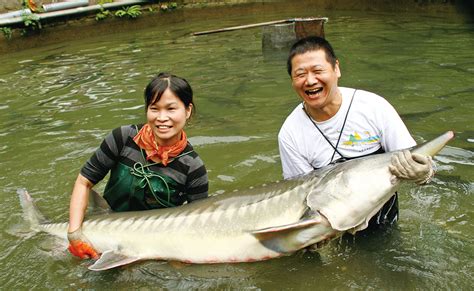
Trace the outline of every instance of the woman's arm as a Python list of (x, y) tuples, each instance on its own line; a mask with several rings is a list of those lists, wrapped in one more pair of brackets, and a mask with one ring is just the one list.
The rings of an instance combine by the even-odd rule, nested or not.
[(71, 197), (70, 203), (69, 218), (69, 223), (68, 232), (73, 232), (80, 228), (82, 224), (88, 203), (89, 196), (89, 192), (94, 185), (86, 178), (80, 174), (79, 174), (76, 180)]
[(71, 197), (70, 205), (69, 224), (67, 237), (70, 243), (68, 249), (73, 255), (83, 259), (86, 258), (98, 259), (99, 255), (87, 239), (82, 233), (82, 228), (81, 228), (85, 213), (88, 205), (89, 193), (94, 184), (86, 178), (80, 174), (79, 174), (76, 180)]

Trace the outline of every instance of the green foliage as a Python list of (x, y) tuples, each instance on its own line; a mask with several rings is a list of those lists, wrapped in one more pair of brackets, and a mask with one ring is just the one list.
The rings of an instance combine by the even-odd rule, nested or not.
[(140, 5), (134, 5), (132, 6), (126, 7), (122, 7), (122, 9), (118, 10), (115, 12), (115, 16), (119, 17), (120, 18), (125, 17), (129, 18), (134, 19), (141, 15), (142, 14)]
[(39, 16), (35, 14), (23, 14), (22, 17), (23, 23), (25, 28), (21, 30), (21, 35), (26, 35), (34, 31), (39, 31), (42, 27), (41, 25)]
[(108, 10), (103, 7), (104, 4), (108, 3), (112, 3), (114, 1), (112, 0), (100, 0), (98, 3), (101, 7), (99, 12), (96, 15), (95, 19), (98, 21), (99, 21), (103, 20), (112, 15), (112, 13)]
[(6, 39), (9, 40), (12, 38), (12, 29), (9, 27), (1, 27), (0, 30), (3, 34)]
[(22, 17), (25, 27), (32, 29), (32, 30), (39, 29), (41, 28), (41, 24), (39, 20), (39, 16), (35, 14), (25, 14), (27, 15), (23, 15)]
[(160, 6), (160, 10), (165, 11), (173, 10), (177, 8), (178, 6), (176, 2), (169, 2), (167, 3), (162, 3)]
[(95, 19), (98, 21), (99, 21), (103, 20), (111, 15), (111, 12), (110, 11), (103, 8), (101, 8), (99, 12), (96, 15)]

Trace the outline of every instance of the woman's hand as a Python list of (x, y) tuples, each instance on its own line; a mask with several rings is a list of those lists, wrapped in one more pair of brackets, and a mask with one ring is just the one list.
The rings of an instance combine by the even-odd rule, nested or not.
[(79, 228), (72, 232), (68, 232), (67, 237), (70, 243), (68, 249), (72, 255), (76, 256), (82, 259), (92, 258), (93, 259), (98, 259), (99, 257), (97, 251), (93, 248), (91, 244), (88, 240), (83, 234), (81, 228)]
[(425, 156), (418, 154), (412, 154), (409, 150), (404, 150), (396, 153), (392, 156), (392, 163), (389, 167), (390, 172), (397, 178), (409, 180), (412, 180), (418, 184), (427, 184), (431, 179), (434, 175), (435, 171), (434, 172), (432, 160), (430, 156)]

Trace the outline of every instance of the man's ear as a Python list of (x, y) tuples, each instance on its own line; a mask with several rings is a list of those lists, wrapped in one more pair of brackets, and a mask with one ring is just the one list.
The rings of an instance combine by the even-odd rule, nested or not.
[(341, 76), (341, 71), (339, 66), (339, 62), (340, 61), (336, 60), (334, 68), (339, 79)]

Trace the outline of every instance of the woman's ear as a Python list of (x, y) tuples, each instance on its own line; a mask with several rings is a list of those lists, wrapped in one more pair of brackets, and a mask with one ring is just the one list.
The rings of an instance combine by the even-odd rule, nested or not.
[(191, 102), (185, 109), (186, 113), (186, 119), (189, 119), (190, 118), (192, 113), (193, 105)]

